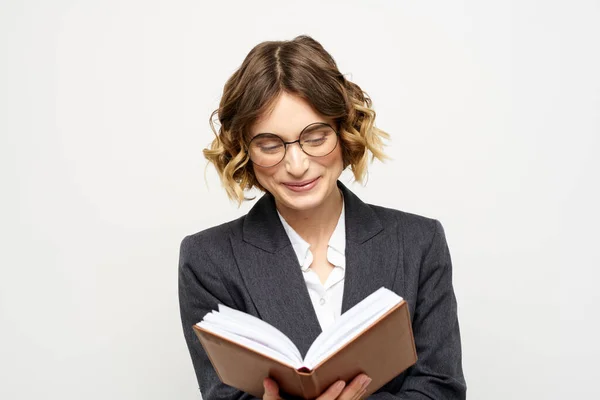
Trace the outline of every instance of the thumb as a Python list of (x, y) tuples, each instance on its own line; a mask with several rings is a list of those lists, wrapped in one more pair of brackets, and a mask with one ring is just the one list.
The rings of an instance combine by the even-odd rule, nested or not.
[(275, 400), (280, 398), (279, 395), (279, 389), (277, 383), (273, 380), (269, 378), (265, 378), (263, 381), (263, 385), (265, 390), (265, 392), (263, 396), (263, 400)]

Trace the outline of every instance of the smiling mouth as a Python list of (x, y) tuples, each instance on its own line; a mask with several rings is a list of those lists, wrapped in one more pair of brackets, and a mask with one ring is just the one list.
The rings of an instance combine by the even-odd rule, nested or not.
[(304, 181), (303, 182), (285, 183), (284, 184), (288, 186), (300, 187), (305, 186), (315, 181), (319, 178), (315, 178), (315, 179)]
[(316, 179), (299, 182), (289, 183), (284, 183), (282, 184), (291, 190), (296, 191), (298, 191), (311, 190), (316, 184), (320, 177), (317, 177)]

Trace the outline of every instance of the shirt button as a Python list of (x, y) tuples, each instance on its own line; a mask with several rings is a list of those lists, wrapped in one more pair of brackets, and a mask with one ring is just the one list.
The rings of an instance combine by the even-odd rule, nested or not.
[(326, 301), (325, 298), (321, 298), (319, 302), (321, 304), (319, 305), (324, 305)]

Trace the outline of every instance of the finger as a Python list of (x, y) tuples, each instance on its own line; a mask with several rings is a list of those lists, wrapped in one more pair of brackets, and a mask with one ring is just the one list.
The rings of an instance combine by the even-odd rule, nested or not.
[(330, 400), (337, 399), (340, 394), (344, 388), (346, 383), (342, 380), (341, 380), (333, 384), (323, 393), (315, 400)]
[(354, 378), (352, 382), (348, 385), (346, 387), (337, 400), (353, 400), (357, 398), (361, 394), (362, 390), (366, 388), (371, 381), (371, 379), (365, 374), (360, 374)]
[(356, 395), (353, 400), (361, 400), (365, 394), (367, 390), (366, 387), (363, 389), (358, 393)]
[(263, 396), (263, 400), (276, 400), (280, 398), (279, 395), (279, 389), (277, 384), (274, 380), (269, 378), (265, 378), (263, 381), (263, 385), (265, 390), (265, 392)]

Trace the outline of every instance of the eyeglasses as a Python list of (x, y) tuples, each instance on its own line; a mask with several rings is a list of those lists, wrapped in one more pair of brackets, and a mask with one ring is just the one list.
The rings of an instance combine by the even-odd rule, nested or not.
[(303, 152), (308, 155), (314, 157), (322, 157), (331, 153), (337, 147), (339, 133), (332, 127), (329, 124), (319, 122), (310, 124), (303, 129), (296, 141), (286, 142), (279, 136), (272, 133), (261, 133), (253, 137), (248, 145), (248, 153), (251, 161), (255, 164), (262, 167), (272, 167), (280, 163), (285, 157), (288, 145), (298, 142)]

